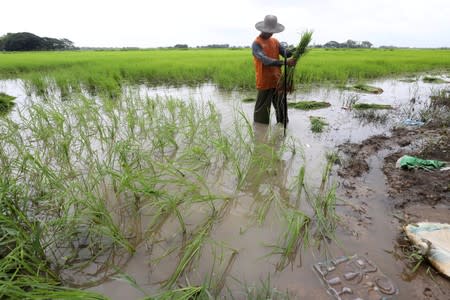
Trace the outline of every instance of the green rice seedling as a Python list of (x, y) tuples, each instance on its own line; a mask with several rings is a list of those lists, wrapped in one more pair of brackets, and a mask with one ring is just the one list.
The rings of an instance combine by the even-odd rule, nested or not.
[[(112, 88), (113, 95), (120, 91), (124, 84), (171, 85), (196, 85), (207, 82), (212, 82), (225, 89), (243, 88), (248, 89), (254, 87), (254, 69), (250, 49), (231, 50), (227, 49), (190, 49), (191, 51), (154, 49), (143, 51), (61, 51), (0, 54), (0, 78), (23, 78), (30, 89), (36, 82), (36, 90), (42, 91), (54, 86), (65, 92), (77, 92), (86, 89), (98, 94), (108, 94), (107, 89)], [(303, 83), (322, 82), (333, 83), (345, 83), (355, 80), (363, 81), (376, 78), (422, 72), (432, 70), (446, 72), (450, 65), (449, 50), (443, 49), (396, 49), (392, 51), (385, 51), (381, 49), (341, 49), (334, 51), (323, 49), (311, 49), (308, 55), (302, 57), (302, 68), (297, 68), (294, 80)], [(43, 80), (35, 80), (33, 76), (41, 76), (53, 78), (55, 82)]]
[(284, 292), (280, 291), (272, 286), (270, 277), (270, 273), (265, 280), (260, 280), (259, 284), (255, 285), (250, 285), (246, 284), (244, 285), (245, 289), (244, 295), (245, 299), (254, 300), (274, 299), (275, 300), (285, 300), (292, 299), (288, 291)]
[(175, 289), (170, 289), (172, 290), (162, 292), (153, 296), (146, 297), (142, 299), (149, 300), (165, 300), (180, 299), (184, 300), (197, 299), (201, 300), (213, 298), (208, 294), (207, 289), (203, 286), (187, 286), (187, 287)]
[(350, 87), (354, 90), (363, 92), (373, 94), (379, 94), (383, 93), (383, 89), (376, 87), (364, 84), (357, 84)]
[[(222, 249), (221, 253), (217, 256), (215, 248), (213, 251), (214, 260), (210, 273), (209, 277), (210, 277), (209, 281), (204, 284), (204, 286), (207, 286), (209, 291), (211, 291), (211, 295), (215, 298), (219, 297), (225, 285), (227, 277), (228, 277), (236, 259), (239, 252), (235, 249), (230, 249), (231, 253), (226, 261), (223, 252), (224, 245), (219, 244), (218, 246)], [(221, 269), (217, 270), (219, 267), (223, 267)]]
[(273, 203), (277, 198), (277, 196), (273, 190), (270, 190), (268, 193), (258, 197), (255, 197), (255, 200), (254, 205), (256, 205), (255, 213), (255, 217), (257, 224), (262, 225), (265, 221), (267, 215)]
[(0, 243), (1, 248), (0, 255), (0, 271), (2, 275), (0, 279), (0, 297), (11, 299), (46, 299), (50, 298), (61, 299), (105, 299), (107, 298), (93, 292), (84, 291), (61, 286), (61, 282), (57, 270), (53, 270), (50, 263), (46, 258), (45, 249), (41, 239), (43, 231), (41, 223), (33, 220), (28, 216), (22, 212), (22, 208), (19, 208), (20, 202), (23, 201), (22, 195), (23, 189), (19, 184), (8, 181), (3, 175), (0, 184), (0, 209), (2, 213), (0, 215), (0, 232), (2, 236)]
[(196, 231), (189, 240), (187, 244), (181, 250), (180, 260), (175, 270), (171, 276), (164, 282), (163, 287), (166, 288), (171, 288), (185, 271), (200, 254), (200, 250), (211, 230), (215, 219), (216, 214), (215, 213), (207, 219), (205, 223), (200, 225)]
[(235, 118), (233, 125), (233, 134), (229, 136), (231, 139), (231, 143), (235, 145), (241, 145), (229, 153), (230, 162), (228, 163), (232, 166), (234, 174), (236, 174), (237, 180), (236, 189), (240, 189), (244, 183), (249, 170), (251, 162), (253, 150), (253, 146), (254, 134), (252, 123), (248, 119), (246, 115), (241, 111), (236, 111)]
[(331, 104), (327, 102), (311, 101), (301, 101), (297, 102), (290, 102), (288, 103), (288, 107), (294, 108), (302, 110), (312, 110), (326, 108), (331, 106)]
[(363, 110), (355, 110), (353, 114), (355, 118), (359, 120), (363, 125), (368, 124), (384, 124), (388, 121), (389, 115), (388, 113), (384, 113), (373, 109), (365, 109)]
[(450, 108), (450, 90), (441, 89), (433, 93), (434, 94), (430, 96), (430, 106), (433, 107), (445, 106), (448, 108)]
[(14, 99), (17, 98), (6, 94), (2, 92), (0, 92), (0, 114), (4, 114), (10, 110), (14, 105)]
[(356, 103), (351, 107), (354, 109), (360, 110), (369, 109), (392, 109), (394, 108), (390, 105), (386, 104), (368, 103)]
[(273, 246), (272, 254), (280, 254), (280, 259), (276, 266), (276, 271), (281, 271), (289, 265), (294, 263), (298, 253), (300, 253), (300, 264), (301, 262), (301, 248), (308, 246), (309, 240), (309, 227), (311, 219), (301, 211), (293, 209), (285, 209), (285, 219), (287, 222), (287, 227), (285, 233), (281, 237), (280, 242), (282, 246)]
[(310, 116), (311, 130), (312, 132), (317, 133), (323, 132), (324, 128), (329, 124), (321, 117), (318, 117)]
[(295, 181), (296, 199), (295, 208), (298, 209), (299, 209), (301, 202), (302, 191), (304, 190), (305, 186), (305, 169), (306, 171), (305, 165), (302, 165), (299, 170), (299, 172), (297, 176)]
[(446, 81), (440, 78), (436, 77), (428, 76), (424, 76), (426, 77), (423, 77), (422, 81), (428, 83), (448, 83), (448, 81)]
[(332, 170), (333, 165), (339, 160), (338, 154), (335, 152), (328, 152), (326, 155), (326, 159), (327, 163), (324, 170), (322, 175), (321, 184), (319, 188), (319, 193), (322, 193), (324, 190), (327, 183), (329, 179), (330, 174)]
[(297, 62), (292, 66), (286, 66), (286, 74), (282, 74), (278, 83), (278, 90), (281, 92), (285, 91), (286, 86), (286, 93), (292, 93), (294, 90), (294, 75), (296, 66), (301, 57), (307, 54), (307, 48), (312, 39), (313, 31), (305, 31), (301, 36), (299, 43), (296, 48), (292, 54), (292, 58)]
[(334, 164), (338, 159), (338, 156), (334, 153), (329, 153), (327, 156), (327, 163), (323, 172), (321, 183), (317, 195), (313, 196), (307, 194), (308, 198), (307, 198), (314, 212), (315, 230), (314, 236), (318, 242), (325, 239), (334, 239), (334, 234), (336, 225), (338, 218), (335, 211), (336, 201), (336, 184), (332, 184), (329, 187), (329, 179), (330, 173)]

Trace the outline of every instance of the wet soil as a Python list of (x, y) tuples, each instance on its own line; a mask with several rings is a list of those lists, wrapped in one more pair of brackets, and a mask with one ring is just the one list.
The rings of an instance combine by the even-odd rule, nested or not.
[[(407, 224), (421, 221), (444, 222), (448, 223), (450, 219), (450, 170), (444, 171), (437, 170), (431, 171), (421, 169), (405, 170), (396, 168), (396, 162), (402, 155), (409, 155), (427, 159), (433, 159), (450, 162), (450, 129), (431, 125), (420, 128), (400, 128), (394, 129), (387, 135), (377, 135), (367, 139), (360, 143), (345, 143), (339, 146), (342, 159), (338, 174), (341, 179), (341, 185), (347, 198), (358, 198), (364, 205), (364, 199), (368, 194), (365, 188), (361, 186), (361, 178), (371, 171), (370, 159), (382, 160), (380, 167), (385, 177), (386, 193), (386, 202), (391, 212), (391, 221), (398, 230), (396, 237), (393, 243), (393, 250), (385, 250), (396, 258), (398, 268), (403, 268), (401, 276), (404, 281), (408, 283), (408, 294), (416, 299), (450, 299), (450, 279), (438, 273), (425, 261), (421, 263), (419, 268), (412, 272), (418, 261), (411, 258), (414, 249), (402, 231), (402, 227)], [(359, 220), (358, 225), (371, 230), (370, 214), (363, 209), (358, 210)]]

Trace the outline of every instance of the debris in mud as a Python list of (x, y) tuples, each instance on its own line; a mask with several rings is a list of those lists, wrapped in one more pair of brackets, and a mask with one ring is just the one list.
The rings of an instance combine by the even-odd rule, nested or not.
[(450, 205), (450, 175), (449, 171), (441, 171), (437, 170), (433, 171), (419, 169), (405, 170), (396, 168), (396, 161), (404, 155), (425, 157), (446, 162), (450, 161), (450, 129), (444, 129), (442, 130), (434, 130), (410, 131), (415, 133), (416, 139), (423, 138), (424, 142), (419, 150), (411, 151), (401, 150), (388, 156), (384, 160), (383, 172), (386, 176), (388, 187), (388, 192), (395, 207), (400, 208), (404, 208), (409, 205), (424, 204), (434, 206), (438, 204)]
[(404, 155), (398, 159), (396, 163), (396, 167), (398, 168), (410, 170), (411, 169), (422, 169), (427, 170), (440, 169), (446, 165), (446, 163), (438, 160), (429, 160), (407, 155)]
[(411, 119), (408, 118), (408, 119), (403, 120), (402, 123), (403, 125), (408, 126), (423, 126), (425, 123), (423, 121)]
[(416, 224), (409, 224), (404, 227), (404, 231), (413, 244), (419, 247), (422, 255), (426, 256), (433, 266), (440, 272), (450, 277), (450, 225), (442, 223), (421, 222)]
[(383, 274), (375, 264), (364, 256), (353, 255), (355, 256), (344, 256), (334, 259), (316, 263), (313, 267), (320, 279), (324, 284), (327, 289), (327, 292), (337, 300), (352, 299), (393, 299), (392, 296), (398, 294), (399, 290), (391, 280), (387, 276)]

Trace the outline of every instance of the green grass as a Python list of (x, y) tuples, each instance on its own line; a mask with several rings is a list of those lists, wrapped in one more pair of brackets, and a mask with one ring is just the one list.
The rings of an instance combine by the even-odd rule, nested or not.
[(357, 104), (353, 104), (352, 107), (354, 109), (360, 110), (375, 109), (390, 109), (394, 108), (390, 105), (385, 104), (367, 103), (355, 103)]
[(290, 102), (288, 103), (288, 107), (289, 107), (302, 110), (312, 110), (326, 108), (331, 106), (331, 104), (327, 102), (311, 101), (301, 101), (297, 102)]
[[(210, 81), (225, 89), (242, 88), (255, 88), (253, 60), (250, 49), (233, 50), (215, 49), (191, 49), (187, 50), (103, 51), (30, 52), (20, 53), (0, 53), (0, 78), (22, 78), (26, 80), (33, 91), (43, 93), (46, 86), (53, 86), (65, 93), (83, 88), (89, 91), (117, 96), (123, 84), (177, 85), (182, 84), (196, 84)], [(294, 80), (298, 83), (315, 83), (319, 82), (346, 83), (350, 80), (362, 80), (435, 70), (445, 72), (450, 69), (450, 50), (400, 49), (389, 51), (378, 49), (311, 49), (308, 54), (299, 61)]]
[(323, 131), (324, 129), (328, 124), (324, 119), (325, 118), (311, 116), (310, 119), (311, 127), (311, 131), (315, 133), (319, 133)]
[(431, 106), (445, 106), (450, 108), (450, 90), (440, 90), (431, 95), (430, 98), (431, 102)]
[(352, 89), (359, 91), (360, 91), (373, 94), (379, 94), (383, 93), (383, 90), (380, 88), (364, 84), (358, 84), (353, 86), (352, 85)]
[(7, 112), (13, 107), (15, 103), (14, 102), (15, 97), (8, 95), (2, 92), (0, 92), (0, 114), (3, 114)]
[(437, 77), (425, 76), (422, 80), (424, 81), (422, 82), (431, 83), (447, 83), (449, 82)]

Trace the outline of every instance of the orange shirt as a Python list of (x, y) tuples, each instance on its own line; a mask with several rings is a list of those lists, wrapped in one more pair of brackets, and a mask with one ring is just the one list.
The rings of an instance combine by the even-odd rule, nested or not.
[[(256, 88), (260, 90), (275, 88), (277, 87), (277, 83), (281, 76), (281, 70), (280, 66), (266, 66), (258, 59), (254, 55), (254, 60), (256, 75)], [(279, 59), (279, 42), (276, 38), (262, 39), (259, 35), (254, 42), (260, 45), (265, 55), (273, 59)]]

